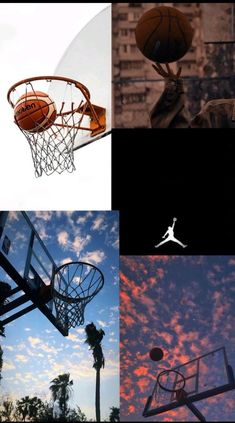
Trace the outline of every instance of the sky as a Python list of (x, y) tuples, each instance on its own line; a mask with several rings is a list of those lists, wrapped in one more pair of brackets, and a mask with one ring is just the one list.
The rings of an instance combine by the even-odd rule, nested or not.
[[(119, 407), (119, 252), (119, 223), (118, 212), (86, 212), (38, 211), (27, 213), (57, 266), (69, 261), (83, 260), (96, 266), (104, 273), (104, 287), (88, 305), (85, 310), (85, 325), (70, 330), (69, 337), (63, 337), (40, 311), (35, 310), (5, 326), (6, 337), (1, 339), (1, 343), (4, 353), (3, 358), (4, 362), (3, 366), (1, 386), (3, 398), (9, 397), (15, 400), (27, 395), (32, 396), (37, 396), (44, 400), (50, 400), (49, 384), (51, 380), (60, 374), (69, 372), (74, 383), (73, 388), (73, 395), (70, 402), (71, 407), (78, 405), (88, 418), (95, 418), (94, 406), (95, 402), (95, 371), (93, 367), (93, 356), (84, 342), (85, 338), (84, 326), (92, 321), (99, 329), (103, 329), (105, 333), (102, 343), (105, 360), (105, 368), (101, 370), (101, 415), (103, 419), (108, 418), (112, 406)], [(29, 240), (27, 229), (19, 212), (10, 212), (8, 221), (3, 236), (8, 235), (12, 242), (7, 258), (22, 275), (26, 248)], [(0, 268), (0, 280), (10, 283), (15, 288), (14, 282)], [(45, 264), (45, 258), (39, 254)]]
[[(229, 364), (235, 369), (235, 358), (234, 354), (235, 340), (234, 328), (235, 324), (235, 256), (121, 256), (120, 265), (120, 314), (121, 324), (120, 328), (121, 346), (120, 354), (121, 366), (121, 415), (123, 421), (143, 421), (142, 413), (148, 396), (152, 393), (157, 372), (157, 364), (149, 359), (149, 351), (154, 347), (160, 347), (164, 352), (164, 359), (158, 364), (163, 368), (168, 369), (224, 346), (227, 353)], [(234, 421), (235, 391), (231, 391), (209, 399), (200, 401), (195, 404), (204, 415), (208, 421)], [(145, 420), (153, 421), (198, 421), (185, 406)], [(223, 369), (222, 361), (218, 359), (216, 365), (212, 358), (207, 365), (211, 370), (212, 383), (216, 384), (217, 376)]]
[[(53, 174), (48, 177), (44, 175), (38, 178), (35, 177), (33, 164), (30, 149), (26, 139), (13, 122), (13, 112), (7, 101), (7, 93), (10, 87), (17, 82), (28, 77), (43, 75), (53, 75), (62, 57), (70, 44), (84, 26), (97, 14), (109, 5), (109, 3), (41, 3), (0, 3), (0, 50), (1, 62), (0, 107), (1, 111), (0, 118), (1, 139), (0, 176), (2, 180), (6, 180), (7, 184), (2, 186), (1, 205), (1, 210), (47, 210), (52, 209), (107, 210), (111, 210), (111, 136), (106, 137), (91, 144), (81, 149), (75, 153), (75, 165), (76, 169), (73, 173)], [(95, 68), (95, 59), (93, 55), (92, 59)]]

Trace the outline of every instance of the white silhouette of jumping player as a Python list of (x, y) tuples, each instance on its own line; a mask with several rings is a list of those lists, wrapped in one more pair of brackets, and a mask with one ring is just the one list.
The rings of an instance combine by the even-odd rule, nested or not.
[[(168, 226), (168, 230), (166, 232), (162, 237), (163, 238), (166, 238), (166, 239), (154, 247), (157, 248), (165, 243), (169, 241), (172, 241), (177, 243), (183, 247), (184, 248), (188, 246), (186, 245), (185, 245), (179, 241), (179, 240), (174, 237), (174, 229), (175, 223), (177, 220), (178, 219), (174, 217), (172, 226)], [(165, 237), (168, 235), (168, 237), (167, 238)]]

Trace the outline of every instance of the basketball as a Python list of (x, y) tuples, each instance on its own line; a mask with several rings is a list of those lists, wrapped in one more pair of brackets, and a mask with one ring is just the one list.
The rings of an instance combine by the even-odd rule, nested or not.
[(143, 14), (137, 24), (135, 32), (137, 46), (143, 55), (152, 61), (162, 63), (169, 63), (177, 61), (185, 55), (189, 49), (191, 45), (193, 37), (193, 30), (187, 17), (180, 11), (172, 7), (164, 6), (160, 6), (152, 9)]
[(39, 295), (39, 299), (42, 303), (46, 303), (49, 302), (52, 298), (51, 290), (51, 286), (49, 285), (42, 285), (39, 290), (38, 297)]
[(15, 120), (17, 124), (20, 128), (29, 132), (41, 132), (49, 128), (54, 122), (56, 118), (56, 108), (55, 104), (51, 98), (45, 93), (38, 91), (33, 92), (29, 92), (21, 96), (18, 100), (14, 108), (14, 112)]
[(151, 360), (155, 361), (159, 361), (163, 358), (164, 354), (162, 350), (163, 349), (161, 349), (157, 347), (156, 347), (152, 349), (149, 354), (151, 359)]

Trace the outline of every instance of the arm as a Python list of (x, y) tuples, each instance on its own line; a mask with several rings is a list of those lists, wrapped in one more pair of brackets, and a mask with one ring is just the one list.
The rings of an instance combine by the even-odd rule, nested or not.
[(163, 238), (165, 238), (168, 233), (168, 229), (166, 232), (162, 237)]
[(165, 88), (160, 98), (157, 102), (153, 108), (150, 113), (151, 126), (154, 128), (185, 128), (189, 127), (190, 123), (190, 118), (189, 113), (185, 105), (185, 99), (183, 83), (182, 79), (180, 79), (181, 67), (175, 75), (168, 64), (166, 64), (166, 71), (160, 63), (155, 63), (153, 67), (157, 73), (163, 77), (165, 81)]

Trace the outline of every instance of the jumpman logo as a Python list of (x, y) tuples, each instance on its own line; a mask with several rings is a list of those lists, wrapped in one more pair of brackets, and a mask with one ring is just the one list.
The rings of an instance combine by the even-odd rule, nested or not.
[[(175, 238), (174, 233), (174, 229), (175, 223), (177, 219), (177, 218), (174, 217), (172, 226), (168, 226), (168, 230), (166, 232), (162, 237), (163, 238), (165, 238), (164, 241), (160, 242), (159, 244), (154, 247), (157, 248), (162, 245), (166, 243), (167, 242), (172, 241), (179, 244), (180, 245), (184, 248), (188, 246), (186, 245), (185, 245), (179, 241), (179, 240)], [(167, 238), (166, 237), (168, 234), (168, 237)]]

